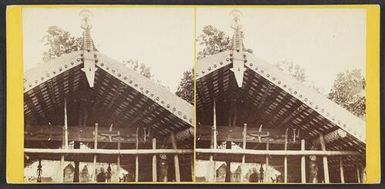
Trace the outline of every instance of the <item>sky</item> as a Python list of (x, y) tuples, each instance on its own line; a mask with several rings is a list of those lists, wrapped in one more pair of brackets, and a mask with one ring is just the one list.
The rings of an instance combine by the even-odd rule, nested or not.
[[(245, 37), (244, 42), (246, 47), (254, 50), (254, 55), (272, 64), (284, 61), (290, 61), (303, 67), (309, 80), (325, 91), (329, 91), (335, 79), (337, 73), (356, 68), (365, 71), (366, 53), (366, 10), (356, 9), (301, 9), (243, 8), (239, 9), (242, 13), (241, 21)], [(109, 9), (91, 8), (93, 28), (91, 32), (95, 45), (100, 52), (118, 61), (133, 59), (150, 66), (155, 80), (159, 80), (174, 93), (183, 72), (193, 67), (194, 61), (194, 10), (190, 8), (113, 8)], [(46, 8), (27, 8), (23, 10), (24, 49), (25, 71), (42, 63), (42, 54), (48, 47), (43, 44), (42, 39), (49, 26), (56, 25), (76, 36), (81, 36), (80, 20), (79, 12), (83, 9), (67, 8), (58, 9)], [(206, 25), (212, 25), (225, 32), (230, 36), (234, 33), (230, 27), (232, 19), (230, 15), (232, 8), (198, 8), (196, 14), (196, 23), (197, 35), (201, 34), (201, 29)]]
[[(304, 68), (308, 80), (313, 81), (315, 85), (322, 88), (325, 93), (329, 92), (338, 73), (350, 69), (358, 68), (365, 72), (366, 60), (366, 10), (358, 9), (304, 9), (292, 8), (288, 9), (256, 8), (239, 9), (242, 13), (240, 20), (243, 27), (245, 47), (253, 50), (255, 56), (273, 64), (283, 61), (289, 61), (299, 65)], [(208, 25), (212, 25), (223, 31), (231, 37), (234, 31), (230, 28), (232, 17), (230, 14), (233, 8), (201, 8), (197, 10), (197, 35), (201, 34), (203, 26)]]
[[(101, 8), (93, 8), (88, 9), (92, 12), (91, 22), (93, 26), (91, 34), (97, 49), (102, 53), (120, 62), (127, 60), (133, 59), (145, 64), (150, 67), (155, 80), (159, 80), (173, 92), (175, 92), (178, 84), (184, 72), (194, 67), (194, 13), (193, 9), (171, 8), (167, 9), (159, 8), (113, 8), (109, 9)], [(42, 63), (42, 54), (49, 48), (43, 44), (42, 39), (49, 27), (55, 25), (69, 32), (74, 36), (81, 36), (82, 30), (80, 27), (81, 18), (79, 14), (82, 9), (72, 8), (54, 8), (25, 8), (23, 12), (24, 67), (26, 71)]]

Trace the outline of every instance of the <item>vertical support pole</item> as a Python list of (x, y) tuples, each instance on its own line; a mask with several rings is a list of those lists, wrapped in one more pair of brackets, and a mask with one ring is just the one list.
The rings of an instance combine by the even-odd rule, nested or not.
[[(269, 168), (268, 169), (269, 165), (269, 155), (266, 155), (265, 160), (265, 167), (264, 178), (264, 182), (268, 182), (269, 180), (269, 178), (267, 178), (267, 172)], [(266, 150), (269, 150), (269, 142), (267, 142), (266, 146)]]
[[(226, 158), (226, 169), (225, 182), (231, 182), (231, 162), (229, 158)], [(232, 145), (231, 141), (226, 141), (226, 149), (231, 149), (231, 145)]]
[[(216, 118), (216, 99), (214, 99), (213, 102), (213, 123), (211, 135), (211, 149), (216, 149), (217, 147), (217, 141)], [(208, 170), (211, 170), (207, 173), (209, 173), (208, 178), (209, 182), (215, 182), (216, 178), (216, 169), (215, 162), (213, 159), (213, 155), (211, 154), (210, 153), (209, 157), (211, 168)]]
[(366, 168), (362, 166), (361, 167), (360, 171), (361, 169), (361, 183), (366, 183)]
[[(324, 179), (325, 183), (330, 183), (329, 176), (328, 161), (328, 160), (327, 156), (323, 156), (323, 163), (324, 175)], [(322, 151), (326, 151), (326, 147), (324, 137), (323, 135), (320, 135), (320, 139), (321, 149)]]
[(214, 98), (213, 107), (213, 141), (214, 149), (218, 148), (217, 147), (217, 135), (216, 131), (217, 133), (216, 127), (217, 123), (216, 116), (216, 101)]
[(64, 141), (64, 145), (65, 149), (68, 149), (68, 126), (67, 111), (67, 101), (65, 97), (64, 102), (64, 138), (65, 136)]
[[(305, 156), (301, 156), (301, 183), (306, 183), (306, 165)], [(305, 151), (305, 141), (303, 138), (301, 141), (301, 151)]]
[[(121, 160), (120, 153), (117, 155), (117, 168), (116, 173), (117, 177), (117, 181), (119, 181), (120, 177), (120, 168)], [(120, 152), (121, 146), (120, 137), (120, 131), (117, 132), (117, 133), (119, 137), (118, 139), (117, 148)]]
[[(283, 182), (286, 183), (287, 183), (287, 156), (284, 156), (283, 159)], [(287, 142), (288, 142), (287, 138), (288, 130), (286, 130), (285, 139), (285, 147), (284, 145), (285, 152), (287, 149)]]
[(341, 183), (345, 183), (344, 173), (343, 160), (341, 156), (340, 159), (339, 163), (340, 173), (340, 177)]
[[(79, 182), (80, 180), (79, 175), (80, 177), (79, 171), (80, 173), (79, 168), (79, 162), (80, 161), (76, 160), (74, 162), (75, 165), (74, 170), (74, 175), (73, 182)], [(74, 141), (74, 149), (80, 149), (80, 142), (78, 141)]]
[[(157, 182), (157, 158), (155, 153), (152, 158), (152, 178), (153, 182)], [(153, 138), (152, 141), (152, 149), (156, 149), (156, 138)]]
[(360, 168), (358, 164), (356, 166), (357, 182), (357, 183), (361, 183), (361, 181)]
[[(97, 149), (98, 141), (97, 143), (98, 137), (98, 123), (95, 123), (94, 139), (94, 149)], [(97, 155), (94, 155), (93, 158), (93, 181), (96, 182), (96, 167)]]
[[(135, 182), (138, 182), (139, 180), (139, 156), (137, 155), (135, 155)], [(139, 138), (138, 136), (139, 132), (139, 128), (137, 128), (136, 133), (136, 150), (138, 150), (139, 146)]]
[[(180, 172), (179, 163), (179, 159), (177, 154), (174, 154), (174, 159), (175, 175), (175, 180), (176, 182), (180, 182)], [(175, 136), (173, 132), (171, 134), (171, 140), (173, 149), (177, 149), (177, 145)]]
[(64, 155), (61, 155), (60, 166), (59, 178), (60, 177), (59, 179), (62, 184), (64, 181)]
[[(68, 149), (68, 128), (67, 111), (67, 101), (65, 97), (64, 100), (64, 119), (63, 136), (63, 143), (62, 148), (67, 149)], [(59, 178), (60, 176), (60, 182), (64, 182), (64, 154), (61, 155), (60, 168)]]
[[(244, 150), (246, 149), (247, 135), (247, 125), (248, 124), (244, 123), (243, 128), (243, 138), (242, 149)], [(243, 180), (243, 176), (245, 167), (245, 155), (242, 155), (241, 171), (240, 176), (240, 182), (244, 181)]]
[(191, 167), (191, 176), (192, 180), (190, 180), (194, 182), (195, 181), (194, 176), (195, 175), (194, 172), (194, 166), (195, 168), (194, 161), (194, 156), (192, 155), (190, 159)]

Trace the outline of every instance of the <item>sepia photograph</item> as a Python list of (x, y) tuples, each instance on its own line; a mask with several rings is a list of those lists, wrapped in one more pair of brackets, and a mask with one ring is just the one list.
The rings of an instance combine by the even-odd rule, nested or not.
[(190, 8), (152, 8), (148, 7), (110, 8), (30, 8), (22, 9), (23, 37), (24, 93), (24, 183), (81, 183), (165, 182), (189, 182), (193, 181), (194, 161), (194, 110), (193, 99), (194, 87), (193, 78), (194, 56), (194, 10)]
[(365, 91), (366, 79), (366, 9), (300, 8), (197, 8), (196, 15), (196, 98), (196, 182), (268, 183), (366, 183), (366, 95)]

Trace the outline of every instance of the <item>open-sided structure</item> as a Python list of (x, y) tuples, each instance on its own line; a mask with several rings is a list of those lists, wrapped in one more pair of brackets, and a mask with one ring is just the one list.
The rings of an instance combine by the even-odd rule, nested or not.
[[(197, 83), (197, 138), (197, 159), (210, 161), (205, 181), (215, 182), (218, 176), (216, 161), (226, 162), (226, 176), (225, 181), (231, 181), (231, 162), (241, 162), (241, 175), (245, 176), (245, 163), (255, 163), (264, 165), (261, 171), (263, 175), (270, 169), (275, 169), (281, 173), (278, 182), (291, 183), (360, 183), (365, 181), (365, 122), (317, 92), (301, 83), (270, 64), (256, 57), (249, 51), (244, 48), (239, 13), (235, 12), (232, 28), (234, 29), (232, 49), (198, 60), (196, 73)], [(273, 180), (265, 175), (262, 182), (269, 182)], [(249, 180), (245, 177), (242, 181)]]
[[(83, 45), (82, 50), (63, 55), (51, 61), (26, 72), (24, 77), (25, 151), (25, 168), (35, 162), (39, 162), (37, 168), (37, 182), (41, 181), (41, 172), (50, 168), (40, 165), (41, 160), (53, 160), (60, 161), (60, 167), (57, 171), (61, 174), (59, 182), (63, 181), (65, 165), (72, 161), (74, 171), (73, 182), (79, 182), (80, 162), (88, 162), (93, 165), (90, 171), (90, 181), (97, 181), (98, 165), (103, 164), (107, 171), (105, 175), (106, 180), (114, 182), (123, 181), (139, 182), (144, 181), (192, 181), (193, 149), (193, 106), (154, 82), (95, 50), (90, 32), (91, 26), (87, 12), (83, 12), (84, 17), (82, 21), (83, 37)], [(129, 174), (123, 175), (119, 174), (122, 168)], [(113, 163), (117, 170), (110, 170)]]

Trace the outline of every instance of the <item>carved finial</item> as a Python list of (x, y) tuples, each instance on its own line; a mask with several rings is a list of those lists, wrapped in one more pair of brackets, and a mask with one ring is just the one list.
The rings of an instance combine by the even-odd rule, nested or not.
[(89, 10), (85, 9), (83, 9), (79, 14), (82, 18), (81, 24), (81, 28), (84, 30), (83, 35), (83, 49), (88, 51), (92, 51), (93, 49), (93, 44), (92, 39), (90, 33), (90, 31), (92, 27), (92, 25), (90, 21), (90, 16), (91, 18), (92, 14)]
[(241, 51), (245, 50), (243, 48), (243, 34), (241, 30), (242, 29), (242, 25), (240, 23), (240, 18), (242, 15), (242, 14), (239, 10), (235, 9), (230, 12), (231, 16), (232, 14), (233, 19), (231, 27), (232, 28), (234, 29), (233, 40), (233, 50)]
[(82, 18), (81, 28), (85, 30), (90, 29), (92, 28), (92, 24), (90, 22), (90, 18), (92, 15), (91, 11), (90, 11), (87, 9), (83, 9), (79, 14)]

